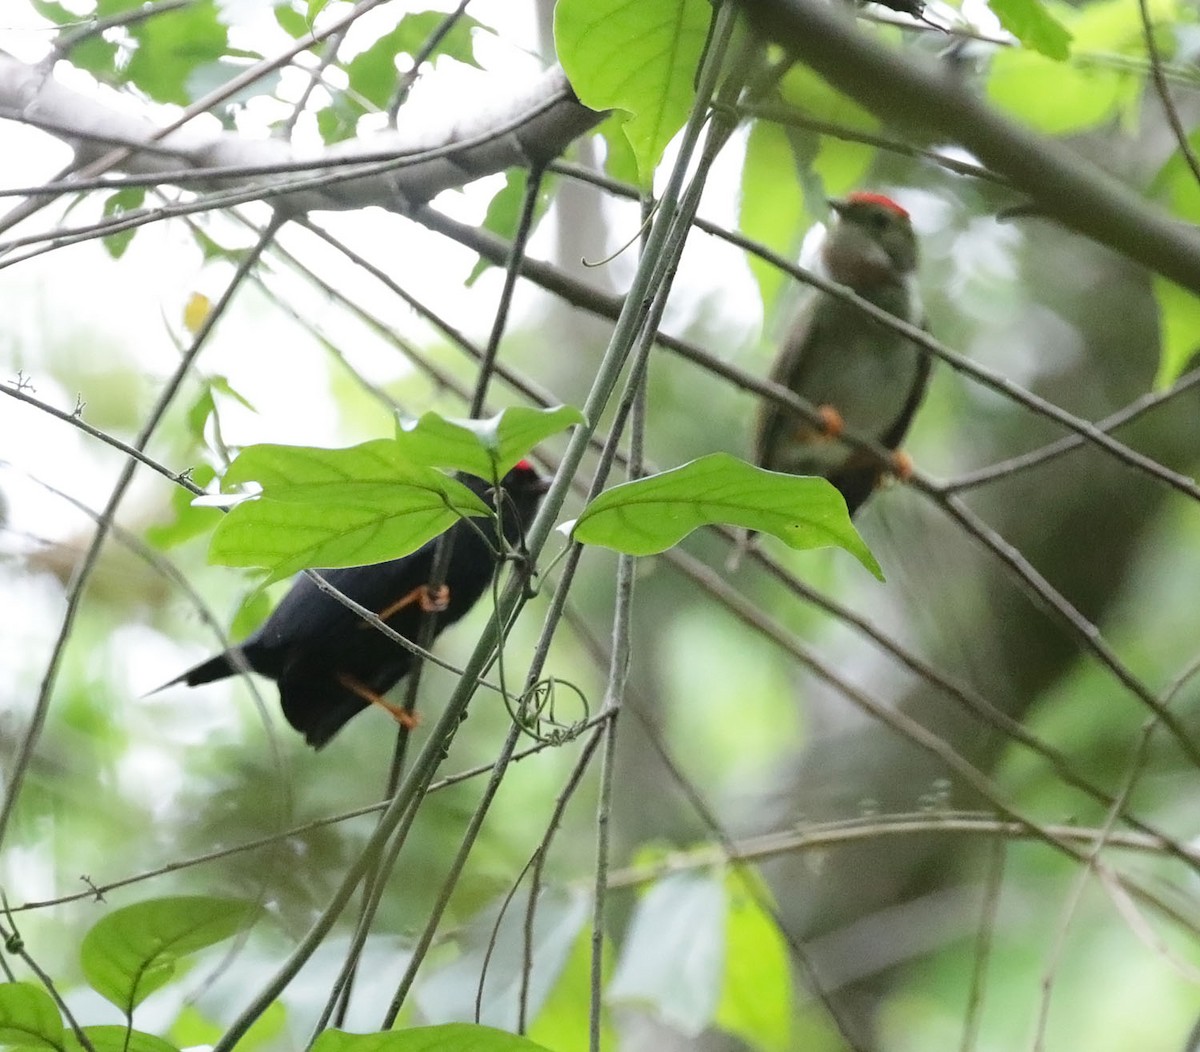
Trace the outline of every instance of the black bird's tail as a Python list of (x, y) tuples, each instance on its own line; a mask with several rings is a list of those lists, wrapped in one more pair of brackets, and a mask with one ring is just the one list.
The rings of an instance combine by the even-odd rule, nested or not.
[(224, 652), (190, 669), (179, 676), (149, 692), (145, 696), (157, 693), (169, 687), (182, 683), (192, 687), (228, 677), (238, 671), (239, 667), (229, 652)]

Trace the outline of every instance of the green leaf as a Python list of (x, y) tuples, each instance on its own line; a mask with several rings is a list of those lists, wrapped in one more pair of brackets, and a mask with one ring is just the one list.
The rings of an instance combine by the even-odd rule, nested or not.
[[(427, 11), (405, 15), (392, 31), (381, 36), (345, 65), (350, 88), (378, 109), (386, 108), (398, 84), (399, 74), (396, 59), (398, 54), (418, 55), (446, 18), (445, 12)], [(436, 49), (435, 54), (446, 54), (478, 69), (473, 50), (472, 30), (484, 27), (470, 16), (463, 15), (458, 18)]]
[(94, 989), (128, 1015), (145, 998), (171, 980), (181, 959), (230, 937), (249, 926), (261, 914), (260, 906), (236, 900), (199, 896), (151, 899), (114, 911), (95, 924), (85, 937), (80, 951), (84, 977)]
[(989, 6), (1004, 28), (1029, 48), (1053, 60), (1061, 62), (1069, 57), (1072, 34), (1039, 0), (991, 0)]
[(858, 131), (869, 132), (879, 129), (879, 121), (873, 114), (846, 95), (834, 88), (821, 77), (806, 67), (797, 65), (790, 68), (781, 81), (779, 89), (781, 99), (809, 119)]
[(355, 134), (358, 120), (366, 111), (365, 107), (354, 97), (344, 93), (339, 93), (333, 97), (329, 105), (323, 107), (317, 111), (317, 127), (323, 141), (327, 144), (344, 140), (351, 137)]
[[(93, 1052), (178, 1052), (176, 1046), (161, 1038), (151, 1034), (118, 1025), (94, 1025), (81, 1028), (91, 1044)], [(68, 1048), (73, 1052), (84, 1052), (84, 1047), (71, 1032), (67, 1036)]]
[[(131, 187), (115, 191), (104, 200), (103, 213), (105, 218), (118, 217), (128, 212), (135, 211), (143, 206), (145, 195), (145, 189), (141, 187)], [(102, 239), (105, 247), (113, 259), (121, 258), (138, 229), (134, 227), (123, 231), (107, 235)]]
[(443, 1025), (413, 1028), (405, 1030), (371, 1034), (353, 1034), (335, 1030), (324, 1030), (312, 1045), (311, 1052), (550, 1052), (545, 1047), (530, 1040), (489, 1027), (465, 1023), (452, 1023)]
[(670, 140), (685, 122), (694, 99), (694, 80), (707, 38), (712, 7), (703, 0), (561, 0), (555, 7), (554, 35), (559, 59), (582, 103), (596, 110), (618, 108), (632, 115), (623, 128), (636, 155), (641, 185), (650, 186), (654, 170)]
[[(527, 174), (524, 168), (512, 168), (506, 174), (505, 185), (495, 194), (489, 204), (483, 225), (485, 229), (507, 240), (511, 240), (515, 237), (524, 205), (527, 182)], [(550, 190), (553, 180), (547, 176), (542, 180), (534, 208), (534, 228), (547, 209), (550, 198)], [(490, 261), (480, 257), (465, 282), (468, 287), (472, 286), (481, 274), (492, 265)]]
[[(186, 1004), (171, 1025), (169, 1032), (170, 1040), (177, 1046), (184, 1049), (216, 1045), (224, 1031), (224, 1027), (206, 1016), (193, 1004)], [(284, 1032), (287, 1022), (287, 1011), (282, 1001), (273, 1001), (259, 1016), (237, 1044), (238, 1052), (252, 1052), (256, 1049), (274, 1044)]]
[(1166, 279), (1156, 276), (1153, 280), (1153, 292), (1159, 308), (1161, 340), (1160, 359), (1154, 385), (1160, 389), (1165, 389), (1177, 380), (1200, 349), (1200, 299), (1193, 293)]
[(373, 106), (378, 111), (386, 107), (398, 81), (398, 70), (395, 59), (400, 49), (397, 39), (402, 33), (398, 25), (393, 31), (380, 37), (370, 46), (354, 57), (345, 67), (350, 89)]
[(79, 69), (94, 74), (100, 81), (113, 82), (118, 50), (118, 46), (98, 34), (86, 37), (69, 49), (69, 57), (72, 65)]
[(880, 580), (884, 579), (879, 565), (851, 523), (843, 498), (827, 480), (766, 471), (726, 454), (716, 452), (677, 468), (608, 489), (587, 505), (571, 528), (572, 539), (634, 555), (649, 555), (664, 551), (701, 526), (724, 523), (774, 535), (798, 551), (835, 545), (851, 553)]
[(463, 471), (491, 481), (501, 478), (541, 441), (571, 426), (585, 422), (582, 413), (572, 405), (540, 409), (518, 406), (508, 408), (486, 420), (451, 419), (429, 411), (417, 420), (402, 420), (398, 427), (396, 441), (403, 457), (415, 463)]
[(1035, 53), (1018, 49), (1007, 49), (994, 57), (987, 83), (987, 96), (997, 107), (1043, 133), (1057, 135), (1077, 132), (1098, 126), (1116, 117), (1123, 98), (1123, 90), (1129, 79), (1119, 71), (1097, 67), (1077, 67), (1052, 61)]
[(725, 959), (725, 893), (719, 877), (685, 872), (669, 876), (655, 883), (639, 902), (629, 928), (615, 974), (606, 994), (610, 1001), (630, 1001), (650, 1006), (666, 1023), (693, 1038), (714, 1022)]
[[(746, 235), (786, 257), (793, 257), (799, 241), (798, 235), (808, 217), (795, 179), (795, 159), (787, 133), (777, 125), (758, 120), (752, 126), (748, 138), (742, 174), (739, 227)], [(750, 253), (748, 260), (751, 271), (758, 283), (766, 316), (785, 280), (785, 275), (776, 267)]]
[[(400, 50), (414, 56), (423, 51), (435, 32), (440, 28), (446, 17), (446, 12), (434, 10), (407, 14), (399, 23), (397, 44)], [(481, 68), (474, 55), (474, 38), (476, 30), (487, 33), (492, 32), (476, 19), (466, 15), (461, 15), (440, 42), (434, 54), (446, 55), (475, 68)]]
[(63, 5), (52, 0), (30, 0), (32, 6), (39, 15), (59, 25), (72, 24), (78, 23), (80, 17)]
[(263, 567), (269, 571), (267, 581), (281, 580), (305, 568), (363, 565), (408, 555), (465, 516), (487, 516), (490, 508), (463, 484), (435, 470), (401, 459), (396, 441), (378, 440), (350, 448), (334, 450), (264, 445), (245, 448), (226, 472), (225, 483), (255, 480), (263, 486), (263, 495), (236, 505), (217, 526), (210, 547), (209, 560), (223, 565)]
[(137, 46), (125, 71), (128, 80), (156, 101), (186, 105), (193, 100), (186, 90), (188, 79), (197, 67), (217, 61), (225, 52), (228, 43), (226, 27), (220, 21), (215, 0), (198, 0), (183, 8), (162, 13), (131, 26), (129, 31)]
[[(1200, 187), (1193, 175), (1189, 161), (1182, 148), (1176, 148), (1155, 176), (1147, 196), (1167, 202), (1174, 217), (1195, 225), (1200, 223)], [(1193, 153), (1200, 149), (1200, 133), (1194, 132), (1188, 138), (1188, 145)]]
[(226, 377), (217, 375), (210, 378), (209, 385), (212, 390), (231, 398), (251, 412), (257, 413), (257, 409), (248, 399), (232, 386)]
[(211, 385), (205, 384), (196, 399), (188, 409), (185, 417), (188, 433), (196, 443), (203, 445), (205, 439), (205, 432), (207, 423), (215, 408)]
[[(224, 1030), (220, 1024), (200, 1011), (194, 1003), (188, 1003), (183, 1006), (170, 1026), (168, 1033), (171, 1041), (181, 1048), (188, 1048), (200, 1045), (214, 1045), (220, 1038)], [(272, 1008), (280, 1003), (274, 1001)]]
[[(149, 525), (145, 531), (146, 540), (159, 550), (168, 550), (181, 544), (214, 528), (224, 515), (218, 508), (198, 506), (193, 503), (194, 498), (190, 491), (178, 486), (172, 490), (170, 501), (174, 517), (171, 522)], [(206, 486), (216, 475), (211, 466), (204, 464), (196, 467), (191, 473), (192, 480), (199, 486)]]
[[(1146, 55), (1143, 24), (1139, 5), (1122, 0), (1098, 0), (1082, 7), (1060, 6), (1058, 10), (1073, 34), (1075, 48), (1079, 53), (1110, 52), (1145, 59)], [(1194, 7), (1179, 0), (1146, 0), (1151, 23), (1161, 30), (1184, 18), (1194, 22)], [(1171, 36), (1167, 33), (1160, 41), (1160, 46), (1165, 52), (1170, 46)], [(1144, 77), (1140, 71), (1133, 75), (1140, 82)]]
[[(788, 127), (786, 132), (801, 169), (801, 187), (809, 213), (820, 214), (825, 197), (840, 195), (861, 185), (877, 152), (875, 147), (831, 135), (825, 135), (800, 127)], [(866, 133), (874, 132), (880, 127), (877, 118), (849, 97), (839, 92), (809, 69), (796, 64), (787, 72), (780, 85), (780, 95), (784, 101), (812, 121)], [(820, 202), (813, 202), (813, 196), (819, 196)]]
[(64, 1048), (64, 1029), (58, 1008), (51, 997), (42, 987), (25, 982), (0, 983), (0, 1044), (28, 1048), (48, 1048), (60, 1049)]
[(271, 611), (272, 605), (270, 598), (262, 588), (256, 588), (245, 595), (235, 612), (230, 625), (230, 637), (235, 640), (241, 640), (246, 638), (265, 622)]
[(624, 128), (629, 119), (629, 115), (618, 111), (607, 118), (595, 129), (603, 139), (605, 146), (604, 171), (612, 178), (628, 184), (637, 184), (639, 180), (637, 159)]
[(750, 1046), (763, 1052), (784, 1052), (792, 1047), (793, 989), (785, 941), (773, 919), (759, 904), (750, 892), (747, 882), (754, 881), (761, 885), (756, 874), (743, 868), (730, 870), (725, 885), (727, 900), (726, 927), (726, 965), (715, 1020), (718, 1027), (741, 1038)]
[[(1086, 130), (1119, 117), (1136, 122), (1142, 105), (1146, 51), (1139, 6), (1122, 0), (1100, 0), (1077, 9), (1055, 4), (1054, 11), (1073, 38), (1073, 49), (1079, 53), (1101, 53), (1132, 58), (1125, 68), (1093, 63), (1081, 65), (1054, 60), (1030, 47), (1002, 49), (992, 60), (987, 83), (988, 97), (998, 106), (1038, 130), (1051, 134), (1065, 134)], [(1180, 18), (1183, 6), (1176, 0), (1148, 0), (1151, 21), (1162, 30)], [(1170, 45), (1164, 33), (1164, 46)]]
[(280, 27), (294, 39), (307, 35), (312, 29), (306, 16), (295, 9), (289, 0), (284, 0), (274, 6), (275, 18)]
[[(591, 931), (585, 928), (578, 935), (560, 976), (540, 1010), (534, 1014), (528, 1033), (529, 1038), (555, 1050), (583, 1049), (587, 1047), (590, 1006), (591, 969), (592, 965)], [(618, 1037), (611, 1010), (602, 1001), (601, 1010), (600, 1047), (603, 1052), (611, 1052), (618, 1047)], [(601, 969), (603, 986), (607, 986), (613, 970), (611, 944), (605, 939), (602, 949)]]
[(451, 420), (432, 413), (399, 425), (395, 439), (376, 440), (341, 450), (259, 444), (244, 449), (225, 472), (223, 488), (254, 481), (262, 487), (262, 494), (235, 506), (216, 527), (210, 548), (209, 561), (226, 565), (263, 567), (269, 571), (268, 582), (285, 578), (301, 569), (363, 565), (408, 555), (465, 516), (490, 516), (491, 508), (465, 486), (436, 468), (458, 469), (490, 481), (501, 478), (541, 440), (584, 419), (575, 407), (562, 406), (545, 410), (514, 406), (485, 421)]

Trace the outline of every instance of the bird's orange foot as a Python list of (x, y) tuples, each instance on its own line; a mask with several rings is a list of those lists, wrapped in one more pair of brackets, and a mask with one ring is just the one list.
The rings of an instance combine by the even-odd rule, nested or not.
[(447, 585), (443, 584), (431, 591), (427, 586), (423, 586), (420, 590), (419, 604), (422, 611), (428, 613), (440, 613), (448, 609), (450, 598), (450, 591)]
[(419, 724), (419, 719), (417, 715), (403, 707), (390, 702), (361, 682), (358, 678), (347, 673), (338, 673), (337, 678), (338, 682), (364, 701), (382, 708), (391, 714), (394, 719), (402, 726), (409, 730), (416, 728)]
[(890, 473), (900, 481), (906, 481), (912, 477), (915, 469), (914, 463), (910, 455), (902, 450), (894, 450), (891, 455)]
[(837, 438), (842, 434), (845, 428), (845, 422), (841, 413), (834, 406), (827, 404), (823, 404), (817, 407), (817, 412), (820, 422), (822, 434), (828, 438)]
[(419, 715), (401, 706), (390, 703), (383, 699), (379, 699), (378, 704), (391, 714), (398, 724), (410, 731), (421, 725)]
[(402, 610), (416, 602), (425, 613), (443, 612), (448, 608), (450, 595), (448, 587), (444, 585), (432, 590), (426, 585), (420, 585), (379, 612), (378, 617), (385, 622)]

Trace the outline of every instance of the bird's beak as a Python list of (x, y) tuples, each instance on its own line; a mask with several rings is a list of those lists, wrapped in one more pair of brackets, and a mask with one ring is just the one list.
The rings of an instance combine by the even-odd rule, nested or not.
[(545, 494), (550, 489), (552, 480), (547, 477), (539, 477), (536, 482), (531, 488), (534, 493), (540, 496)]
[(844, 214), (846, 207), (847, 209), (848, 202), (840, 199), (827, 199), (828, 206), (836, 213), (840, 216)]

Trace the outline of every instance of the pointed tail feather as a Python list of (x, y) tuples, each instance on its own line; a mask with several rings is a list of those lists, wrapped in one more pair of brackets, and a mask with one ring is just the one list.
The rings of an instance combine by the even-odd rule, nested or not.
[(145, 696), (150, 696), (177, 684), (184, 683), (189, 686), (195, 686), (225, 678), (240, 670), (241, 662), (234, 658), (231, 652), (224, 652), (188, 670), (177, 677), (148, 692)]

